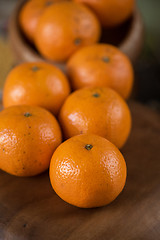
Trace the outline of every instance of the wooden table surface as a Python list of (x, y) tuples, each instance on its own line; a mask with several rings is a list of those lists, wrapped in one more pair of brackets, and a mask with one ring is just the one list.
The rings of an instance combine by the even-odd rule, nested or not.
[(74, 207), (66, 203), (57, 196), (51, 188), (47, 172), (36, 177), (26, 178), (20, 178), (12, 176), (0, 171), (0, 240), (70, 240), (129, 240), (156, 240), (160, 239), (160, 115), (139, 104), (133, 102), (130, 104), (133, 117), (133, 127), (131, 135), (127, 144), (122, 150), (126, 160), (128, 169), (128, 173), (127, 182), (124, 190), (116, 200), (106, 207), (91, 209), (82, 209)]

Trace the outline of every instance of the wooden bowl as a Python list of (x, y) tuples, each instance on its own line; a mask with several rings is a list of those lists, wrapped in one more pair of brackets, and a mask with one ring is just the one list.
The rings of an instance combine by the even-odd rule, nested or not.
[[(136, 7), (134, 12), (132, 16), (126, 22), (119, 26), (115, 28), (109, 29), (102, 29), (102, 36), (100, 42), (113, 44), (119, 47), (119, 49), (123, 51), (131, 60), (133, 62), (136, 60), (140, 53), (143, 45), (144, 35), (144, 27), (143, 22), (141, 16), (137, 7)], [(31, 45), (24, 35), (20, 28), (18, 21), (19, 12), (26, 1), (22, 0), (17, 6), (14, 12), (12, 13), (9, 24), (9, 35), (10, 43), (16, 63), (24, 62), (27, 61), (31, 62), (36, 61), (44, 61), (50, 62), (57, 66), (65, 72), (65, 64), (53, 62), (45, 59), (41, 56), (33, 45)]]

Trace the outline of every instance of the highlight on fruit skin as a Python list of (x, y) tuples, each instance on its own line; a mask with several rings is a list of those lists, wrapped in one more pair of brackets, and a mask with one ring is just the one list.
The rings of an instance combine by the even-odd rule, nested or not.
[(17, 105), (21, 105), (26, 104), (24, 105), (39, 106), (45, 108), (51, 112), (55, 115), (57, 115), (64, 101), (71, 91), (69, 82), (67, 78), (63, 72), (59, 69), (53, 65), (45, 62), (27, 62), (20, 64), (12, 69), (9, 73), (4, 84), (3, 95), (3, 105), (5, 108), (10, 106)]
[(22, 106), (12, 106), (5, 109), (0, 112), (0, 169), (10, 174), (21, 177), (33, 176), (41, 173), (48, 169), (51, 158), (53, 153), (58, 146), (62, 140), (62, 136), (60, 127), (55, 117), (49, 112), (43, 108), (32, 106), (20, 105)]
[(118, 149), (110, 142), (104, 138), (96, 135), (88, 134), (83, 134), (72, 137), (64, 142), (57, 148), (52, 157), (50, 164), (49, 173), (51, 184), (54, 190), (58, 195), (61, 198), (68, 203), (78, 207), (84, 208), (88, 208), (99, 207), (104, 206), (112, 202), (122, 191), (125, 185), (127, 172), (126, 164), (124, 158)]
[(131, 114), (128, 105), (120, 95), (112, 89), (108, 88), (100, 87), (94, 87), (90, 88), (86, 88), (80, 89), (74, 92), (67, 97), (59, 113), (59, 117), (58, 117), (62, 130), (65, 140), (73, 136), (81, 134), (95, 134), (103, 137), (107, 139), (117, 146), (118, 148), (122, 148), (125, 144), (129, 136), (131, 128), (131, 121), (132, 123)]
[(67, 73), (70, 80), (71, 86), (73, 90), (75, 90), (86, 87), (109, 87), (113, 89), (119, 93), (124, 99), (128, 99), (132, 91), (134, 79), (134, 72), (132, 64), (129, 58), (116, 47), (109, 44), (98, 43), (88, 46), (84, 47), (75, 52), (70, 58), (67, 63)]

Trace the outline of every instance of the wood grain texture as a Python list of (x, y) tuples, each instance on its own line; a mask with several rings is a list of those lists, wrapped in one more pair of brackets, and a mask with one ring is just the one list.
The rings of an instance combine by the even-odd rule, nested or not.
[(130, 103), (133, 117), (133, 126), (132, 133), (127, 144), (122, 151), (126, 159), (128, 170), (128, 174), (126, 186), (124, 190), (114, 202), (107, 206), (102, 208), (88, 209), (82, 209), (74, 207), (66, 203), (57, 196), (51, 188), (47, 172), (36, 177), (26, 178), (20, 178), (12, 176), (0, 171), (0, 240), (52, 240), (50, 239), (58, 240), (118, 240), (158, 240), (160, 236), (160, 145), (160, 115), (137, 103)]

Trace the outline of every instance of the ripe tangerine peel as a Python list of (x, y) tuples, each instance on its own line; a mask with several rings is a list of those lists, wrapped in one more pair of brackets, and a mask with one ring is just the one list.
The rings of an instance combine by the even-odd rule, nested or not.
[(64, 142), (57, 148), (52, 157), (50, 165), (50, 178), (51, 184), (56, 193), (65, 201), (69, 203), (78, 207), (87, 208), (98, 207), (106, 205), (113, 201), (120, 193), (123, 189), (125, 184), (126, 178), (126, 173), (127, 173), (125, 160), (119, 150), (111, 143), (107, 140), (99, 136), (95, 135), (86, 134), (82, 134), (71, 138)]
[(95, 134), (103, 137), (107, 139), (117, 146), (118, 148), (122, 148), (126, 142), (130, 133), (131, 127), (131, 116), (129, 108), (127, 104), (118, 93), (113, 90), (109, 88), (102, 88), (84, 88), (76, 91), (69, 95), (65, 101), (60, 111), (59, 116), (59, 120), (65, 139), (67, 139), (73, 136), (81, 134)]
[(62, 0), (31, 0), (24, 3), (26, 4), (23, 5), (19, 15), (19, 23), (21, 27), (22, 30), (28, 39), (32, 42), (34, 42), (34, 36), (37, 26), (40, 16), (42, 15), (46, 8), (50, 6), (54, 3)]
[(51, 157), (53, 153), (62, 140), (61, 130), (59, 125), (55, 117), (51, 113), (44, 109), (39, 107), (25, 106), (13, 106), (5, 109), (0, 112), (0, 153), (1, 157), (0, 160), (0, 169), (10, 174), (17, 176), (33, 176), (43, 172), (48, 169)]
[(81, 47), (92, 44), (98, 41), (100, 37), (101, 31), (100, 23), (95, 15), (92, 11), (82, 4), (71, 2), (73, 1), (63, 1), (55, 4), (46, 9), (46, 10), (39, 20), (35, 34), (35, 44), (40, 53), (46, 58), (58, 62), (63, 62), (67, 61), (70, 56)]
[(83, 3), (85, 4), (93, 10), (97, 16), (103, 26), (109, 28), (117, 26), (121, 24), (125, 21), (130, 17), (132, 16), (134, 9), (135, 5), (135, 1), (133, 0), (73, 0), (76, 2)]
[(14, 105), (23, 105), (21, 104), (43, 107), (50, 111), (55, 115), (57, 115), (65, 99), (70, 93), (70, 86), (68, 80), (64, 74), (57, 68), (51, 64), (43, 62), (34, 62), (30, 63), (26, 62), (28, 63), (23, 63), (19, 65), (12, 69), (7, 78), (4, 85), (3, 96), (3, 105), (5, 108)]
[(116, 47), (108, 44), (95, 44), (90, 46), (84, 47), (73, 54), (67, 63), (67, 73), (69, 77), (71, 85), (74, 90), (79, 89), (85, 87), (110, 87), (116, 91), (125, 99), (129, 98), (133, 87), (134, 75), (133, 67), (128, 57), (123, 53)]

